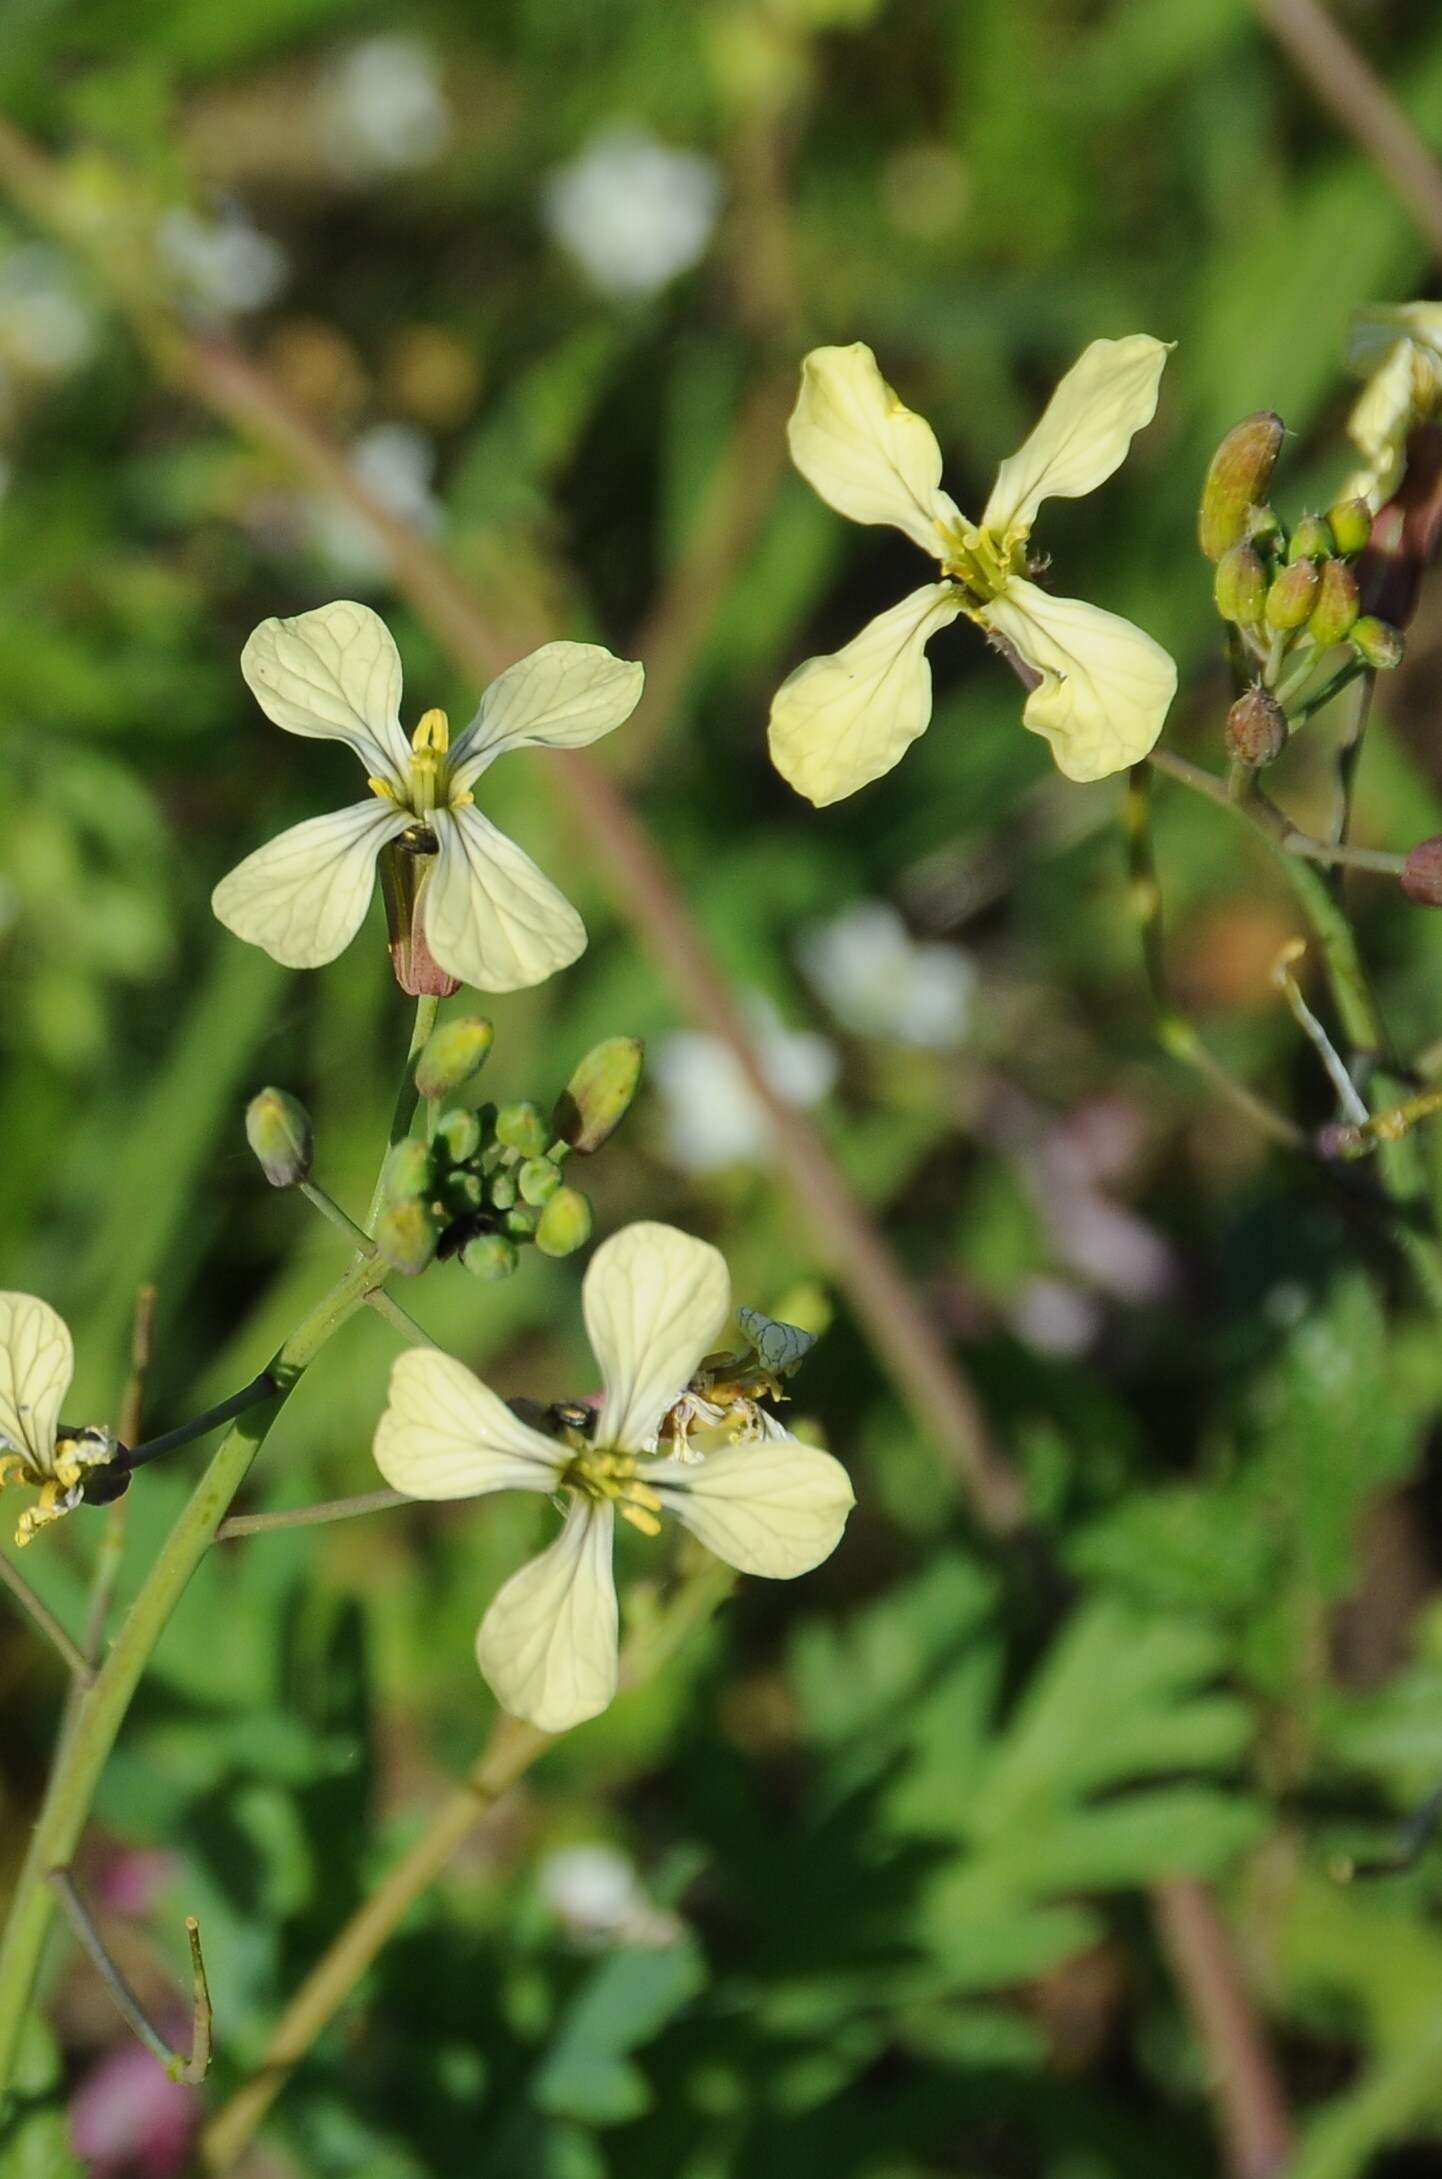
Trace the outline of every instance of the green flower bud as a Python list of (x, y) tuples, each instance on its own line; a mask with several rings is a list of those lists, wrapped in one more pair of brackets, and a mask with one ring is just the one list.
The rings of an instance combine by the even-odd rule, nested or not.
[(524, 1205), (519, 1205), (503, 1215), (504, 1232), (518, 1241), (531, 1239), (535, 1234), (541, 1215), (540, 1210)]
[(558, 1167), (550, 1158), (543, 1157), (527, 1160), (518, 1170), (516, 1178), (520, 1194), (525, 1203), (539, 1207), (544, 1205), (561, 1185), (561, 1175)]
[(1390, 670), (1399, 664), (1404, 654), (1405, 642), (1400, 631), (1372, 615), (1365, 615), (1354, 621), (1349, 639), (1364, 663), (1378, 670)]
[(1442, 907), (1442, 837), (1432, 837), (1416, 844), (1408, 851), (1399, 881), (1404, 892), (1416, 904), (1432, 907)]
[(1315, 603), (1320, 580), (1316, 563), (1309, 559), (1301, 559), (1287, 566), (1274, 578), (1267, 594), (1264, 618), (1268, 626), (1277, 631), (1289, 631), (1298, 628), (1308, 619)]
[(1344, 641), (1358, 618), (1359, 590), (1355, 573), (1345, 560), (1330, 557), (1321, 563), (1319, 591), (1307, 628), (1314, 641), (1321, 649)]
[(269, 1086), (250, 1099), (245, 1112), (245, 1129), (248, 1143), (260, 1163), (267, 1180), (274, 1188), (292, 1187), (310, 1176), (313, 1159), (313, 1131), (309, 1113), (292, 1095)]
[(1329, 525), (1325, 519), (1315, 514), (1306, 514), (1298, 522), (1288, 545), (1287, 558), (1290, 563), (1303, 559), (1321, 560), (1330, 556), (1335, 548), (1335, 541)]
[(1203, 488), (1198, 521), (1198, 539), (1204, 555), (1214, 562), (1246, 535), (1249, 509), (1263, 502), (1285, 433), (1281, 418), (1271, 412), (1259, 412), (1238, 423), (1224, 437), (1211, 460)]
[(404, 1275), (415, 1276), (424, 1270), (434, 1258), (440, 1237), (440, 1228), (428, 1205), (416, 1196), (390, 1204), (379, 1216), (374, 1233), (376, 1245), (385, 1261)]
[(382, 1188), (387, 1202), (398, 1203), (428, 1194), (434, 1184), (435, 1172), (434, 1158), (430, 1147), (418, 1137), (406, 1137), (394, 1145), (388, 1153), (383, 1171)]
[(547, 1148), (549, 1137), (538, 1108), (528, 1100), (501, 1106), (497, 1113), (495, 1125), (496, 1137), (501, 1143), (527, 1157), (540, 1156)]
[(464, 1164), (479, 1150), (481, 1139), (481, 1127), (475, 1113), (463, 1107), (453, 1107), (443, 1115), (435, 1131), (434, 1142), (454, 1165)]
[(1227, 549), (1217, 564), (1214, 580), (1214, 597), (1217, 609), (1224, 620), (1246, 626), (1254, 625), (1261, 620), (1265, 608), (1268, 578), (1263, 561), (1250, 544), (1239, 543)]
[(455, 1218), (465, 1217), (481, 1209), (485, 1201), (485, 1185), (480, 1175), (469, 1169), (456, 1169), (446, 1175), (440, 1185), (440, 1196), (445, 1209)]
[(1287, 719), (1282, 707), (1270, 693), (1259, 685), (1254, 685), (1230, 707), (1224, 732), (1229, 755), (1248, 766), (1259, 768), (1271, 764), (1286, 746), (1288, 735)]
[(519, 1253), (514, 1242), (500, 1233), (491, 1233), (478, 1236), (466, 1244), (461, 1253), (461, 1263), (470, 1274), (485, 1283), (496, 1282), (513, 1274), (519, 1266)]
[(555, 1135), (579, 1153), (590, 1154), (599, 1149), (614, 1131), (635, 1097), (641, 1074), (644, 1046), (636, 1037), (618, 1036), (601, 1042), (583, 1057), (556, 1103), (551, 1122)]
[(491, 1178), (489, 1186), (489, 1199), (493, 1208), (499, 1211), (505, 1211), (514, 1207), (517, 1199), (517, 1181), (514, 1171), (508, 1169), (499, 1171)]
[(552, 1196), (541, 1212), (535, 1235), (535, 1244), (543, 1254), (553, 1257), (564, 1257), (583, 1247), (591, 1235), (593, 1219), (592, 1209), (588, 1197), (568, 1186), (562, 1186)]
[(1360, 552), (1367, 546), (1370, 539), (1372, 523), (1372, 511), (1363, 498), (1354, 498), (1339, 503), (1330, 510), (1327, 519), (1339, 552), (1350, 557)]
[(482, 1017), (462, 1017), (445, 1022), (432, 1033), (417, 1062), (414, 1079), (419, 1095), (428, 1100), (454, 1096), (469, 1086), (484, 1064), (494, 1041), (493, 1025)]
[(1246, 540), (1258, 546), (1280, 544), (1284, 536), (1283, 526), (1279, 517), (1271, 506), (1254, 506), (1248, 510), (1245, 534)]

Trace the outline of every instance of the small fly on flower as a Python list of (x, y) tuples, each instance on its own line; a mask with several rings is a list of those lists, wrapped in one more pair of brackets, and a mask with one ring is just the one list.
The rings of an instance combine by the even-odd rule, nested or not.
[(16, 1531), (16, 1544), (25, 1546), (41, 1528), (55, 1522), (81, 1502), (87, 1477), (113, 1461), (118, 1443), (110, 1429), (96, 1425), (73, 1429), (60, 1424), (60, 1409), (74, 1373), (73, 1343), (66, 1324), (48, 1304), (30, 1295), (0, 1292), (0, 1486), (18, 1481), (39, 1491), (38, 1502), (20, 1515)]

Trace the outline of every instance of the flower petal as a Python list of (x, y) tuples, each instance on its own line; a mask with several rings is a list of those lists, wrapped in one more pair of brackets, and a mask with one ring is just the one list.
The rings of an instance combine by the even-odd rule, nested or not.
[(695, 1466), (662, 1459), (639, 1464), (637, 1474), (659, 1496), (666, 1508), (712, 1552), (743, 1573), (784, 1580), (805, 1573), (825, 1560), (838, 1545), (855, 1498), (847, 1472), (832, 1456), (784, 1434), (759, 1443), (738, 1445), (708, 1454)]
[(425, 881), (421, 910), (427, 942), (435, 959), (448, 973), (480, 990), (499, 993), (536, 985), (574, 961), (585, 950), (586, 931), (577, 912), (525, 852), (474, 808), (435, 812), (429, 821), (436, 835), (440, 857)]
[(73, 1345), (67, 1325), (49, 1305), (35, 1297), (15, 1292), (0, 1292), (0, 1447), (7, 1446), (28, 1457), (37, 1469), (48, 1474), (53, 1466), (56, 1433), (61, 1405), (73, 1376)]
[(502, 673), (486, 690), (476, 716), (452, 750), (451, 776), (454, 786), (468, 789), (497, 756), (522, 747), (580, 748), (592, 743), (625, 722), (640, 699), (645, 671), (639, 663), (617, 659), (602, 646), (565, 641), (549, 642)]
[(612, 1504), (574, 1496), (559, 1536), (547, 1550), (521, 1568), (498, 1592), (480, 1625), (476, 1653), (481, 1672), (506, 1711), (546, 1732), (559, 1733), (603, 1711), (615, 1696), (618, 1674), (618, 1614), (612, 1567), (614, 1518)]
[(924, 647), (934, 633), (954, 620), (961, 609), (950, 584), (925, 585), (871, 622), (838, 653), (809, 658), (786, 679), (772, 701), (768, 742), (773, 764), (794, 789), (820, 808), (840, 800), (891, 770), (930, 722), (932, 702), (931, 674)]
[(940, 487), (943, 457), (927, 421), (905, 407), (881, 375), (871, 348), (860, 342), (814, 349), (803, 360), (800, 393), (787, 427), (793, 463), (825, 502), (857, 523), (895, 525), (934, 558), (942, 558), (945, 546), (938, 529), (959, 519), (959, 509)]
[(392, 1370), (388, 1403), (374, 1435), (374, 1458), (388, 1484), (415, 1499), (442, 1500), (480, 1495), (502, 1489), (553, 1491), (569, 1457), (565, 1449), (524, 1424), (496, 1394), (455, 1358), (434, 1350), (411, 1349), (399, 1357)]
[(374, 799), (290, 828), (245, 859), (215, 887), (210, 904), (218, 919), (239, 937), (262, 948), (288, 968), (313, 968), (334, 960), (360, 929), (374, 890), (376, 858), (382, 846), (414, 822), (408, 812)]
[(410, 750), (398, 719), (403, 673), (395, 643), (380, 618), (369, 607), (349, 601), (338, 601), (294, 618), (266, 620), (250, 636), (241, 657), (241, 671), (266, 716), (283, 730), (302, 737), (343, 740), (357, 753), (369, 773), (404, 787)]
[(1023, 723), (1049, 740), (1059, 769), (1070, 779), (1091, 782), (1140, 761), (1156, 743), (1177, 685), (1177, 667), (1167, 652), (1133, 623), (1082, 601), (1055, 597), (1016, 577), (977, 615), (1043, 677), (1024, 703)]
[(1003, 535), (1014, 528), (1028, 533), (1041, 502), (1050, 497), (1078, 497), (1093, 491), (1121, 465), (1134, 434), (1151, 421), (1156, 409), (1160, 377), (1170, 350), (1168, 344), (1138, 334), (1119, 340), (1092, 341), (1058, 385), (1037, 425), (1018, 451), (1002, 463), (983, 517), (983, 526)]
[(1442, 366), (1442, 304), (1432, 299), (1388, 307), (1372, 306), (1353, 312), (1345, 345), (1345, 361), (1350, 371), (1370, 376), (1381, 364), (1401, 336), (1429, 351), (1433, 365)]
[(603, 1376), (604, 1397), (595, 1433), (598, 1446), (638, 1450), (653, 1438), (663, 1416), (688, 1385), (702, 1357), (715, 1346), (730, 1312), (730, 1282), (724, 1259), (714, 1247), (665, 1224), (642, 1221), (623, 1228), (596, 1250), (583, 1281), (583, 1308), (588, 1335)]
[(1342, 496), (1365, 498), (1375, 512), (1391, 497), (1405, 470), (1407, 438), (1421, 411), (1418, 380), (1427, 378), (1427, 367), (1419, 367), (1415, 345), (1404, 337), (1384, 353), (1349, 414), (1345, 427), (1347, 435), (1364, 457), (1365, 467), (1348, 478)]

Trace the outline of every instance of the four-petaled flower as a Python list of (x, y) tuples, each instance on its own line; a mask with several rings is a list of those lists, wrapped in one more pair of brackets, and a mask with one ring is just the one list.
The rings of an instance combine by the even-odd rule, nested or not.
[(730, 1314), (730, 1287), (724, 1260), (714, 1248), (665, 1225), (637, 1222), (598, 1248), (583, 1283), (584, 1316), (605, 1389), (592, 1436), (561, 1442), (531, 1428), (459, 1362), (434, 1350), (410, 1350), (397, 1360), (374, 1454), (385, 1480), (411, 1497), (445, 1501), (510, 1488), (559, 1496), (566, 1510), (556, 1541), (503, 1585), (481, 1621), (476, 1647), (481, 1671), (505, 1709), (551, 1733), (604, 1711), (618, 1685), (618, 1609), (611, 1563), (615, 1516), (652, 1535), (670, 1512), (712, 1552), (743, 1573), (788, 1579), (815, 1568), (836, 1548), (854, 1498), (846, 1472), (834, 1458), (783, 1433), (752, 1444), (725, 1444), (691, 1466), (656, 1454), (658, 1428), (714, 1345)]
[(67, 1325), (47, 1303), (22, 1293), (0, 1292), (0, 1485), (19, 1481), (39, 1490), (39, 1501), (19, 1517), (16, 1542), (24, 1546), (40, 1528), (61, 1517), (80, 1502), (87, 1473), (110, 1462), (117, 1446), (112, 1432), (99, 1426), (61, 1433), (59, 1411), (74, 1374), (73, 1346)]
[(211, 903), (221, 922), (289, 967), (317, 967), (334, 959), (358, 932), (373, 893), (376, 858), (387, 845), (405, 838), (421, 852), (423, 873), (414, 907), (417, 935), (449, 978), (501, 993), (537, 984), (575, 960), (585, 948), (586, 932), (576, 911), (526, 854), (484, 817), (474, 804), (475, 783), (497, 757), (524, 746), (580, 749), (622, 724), (640, 697), (643, 669), (591, 644), (551, 642), (503, 672), (485, 692), (474, 720), (452, 745), (444, 712), (427, 711), (409, 742), (400, 726), (401, 662), (394, 641), (376, 613), (344, 600), (288, 620), (268, 619), (248, 639), (241, 670), (266, 715), (287, 733), (346, 742), (365, 765), (371, 796), (336, 813), (301, 823), (252, 854), (216, 886)]
[(1029, 688), (1022, 723), (1048, 740), (1060, 771), (1075, 780), (1095, 780), (1127, 767), (1152, 750), (1177, 686), (1176, 664), (1156, 642), (1126, 620), (1081, 601), (1052, 596), (1033, 582), (1027, 542), (1044, 499), (1087, 495), (1119, 468), (1134, 434), (1152, 419), (1168, 346), (1147, 336), (1093, 341), (1062, 380), (1029, 439), (1002, 464), (979, 526), (968, 520), (941, 486), (942, 457), (930, 425), (899, 402), (865, 344), (815, 349), (804, 359), (800, 394), (788, 428), (793, 462), (826, 502), (851, 520), (896, 525), (940, 564), (941, 576), (876, 618), (837, 654), (809, 659), (787, 678), (772, 703), (769, 746), (777, 769), (818, 807), (835, 802), (891, 770), (930, 721), (932, 696), (925, 646), (934, 633), (964, 613), (1020, 665)]

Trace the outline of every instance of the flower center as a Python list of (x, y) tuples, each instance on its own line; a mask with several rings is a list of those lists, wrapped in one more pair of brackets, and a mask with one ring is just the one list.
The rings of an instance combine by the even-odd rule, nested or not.
[(963, 522), (947, 525), (942, 529), (943, 573), (969, 594), (969, 602), (984, 603), (998, 597), (1013, 577), (1024, 573), (1026, 565), (1026, 533), (1016, 528), (1003, 534)]
[(98, 1425), (58, 1435), (50, 1463), (41, 1463), (0, 1438), (0, 1487), (17, 1482), (39, 1489), (38, 1503), (20, 1515), (16, 1531), (16, 1545), (25, 1546), (39, 1529), (62, 1517), (80, 1502), (87, 1473), (107, 1465), (115, 1456), (117, 1442), (112, 1432)]
[[(468, 791), (451, 792), (448, 785), (450, 741), (448, 715), (437, 707), (424, 712), (411, 739), (404, 804), (422, 824), (438, 807), (453, 808), (469, 805), (475, 797)], [(401, 801), (392, 782), (372, 775), (366, 781), (372, 792), (385, 801)]]
[(616, 1449), (580, 1446), (562, 1474), (562, 1483), (597, 1502), (611, 1501), (620, 1517), (648, 1536), (660, 1534), (661, 1499), (636, 1476), (636, 1456)]

